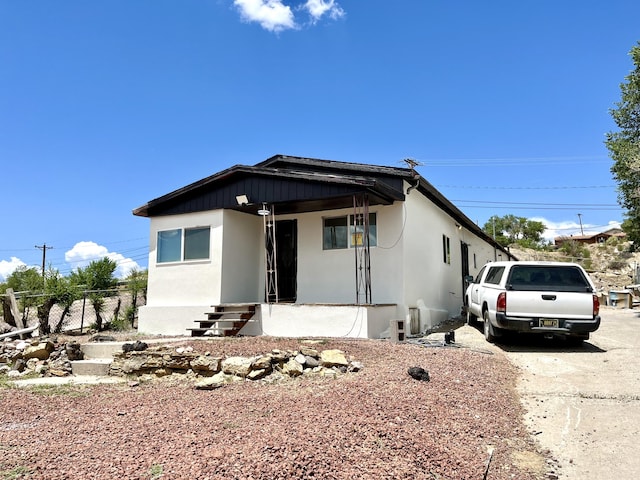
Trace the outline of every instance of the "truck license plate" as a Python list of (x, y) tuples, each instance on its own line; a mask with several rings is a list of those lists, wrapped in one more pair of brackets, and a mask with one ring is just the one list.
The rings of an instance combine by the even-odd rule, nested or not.
[(556, 319), (546, 319), (542, 318), (544, 319), (540, 319), (540, 327), (558, 328), (559, 324), (558, 320)]

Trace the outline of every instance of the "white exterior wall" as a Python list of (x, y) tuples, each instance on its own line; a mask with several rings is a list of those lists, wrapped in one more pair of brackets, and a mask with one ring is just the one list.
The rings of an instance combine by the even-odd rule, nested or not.
[[(150, 247), (147, 294), (147, 305), (139, 308), (138, 327), (139, 332), (162, 334), (184, 334), (187, 328), (195, 326), (193, 321), (199, 318), (214, 304), (220, 303), (221, 295), (222, 261), (223, 243), (222, 210), (156, 217), (151, 218), (150, 233)], [(210, 240), (210, 258), (206, 260), (198, 260), (185, 262), (157, 263), (157, 235), (159, 231), (181, 228), (203, 227), (211, 225)]]
[(259, 302), (264, 298), (264, 229), (262, 216), (241, 213), (231, 210), (224, 210), (223, 215), (224, 220), (223, 239), (224, 254), (222, 261), (221, 303), (236, 303)]
[[(292, 216), (277, 217), (278, 219), (297, 218), (298, 238), (297, 289), (297, 303), (314, 303), (355, 304), (356, 299), (355, 253), (353, 248), (330, 250), (323, 250), (323, 218), (327, 218), (353, 214), (353, 208), (332, 211), (316, 212)], [(402, 298), (402, 280), (401, 267), (402, 243), (396, 241), (402, 226), (401, 204), (390, 206), (377, 206), (369, 208), (371, 213), (376, 213), (378, 240), (378, 246), (370, 248), (372, 303), (398, 303)], [(395, 243), (395, 247), (389, 248)]]
[[(407, 306), (406, 318), (408, 318), (408, 308), (418, 308), (420, 313), (420, 330), (422, 331), (435, 325), (459, 312), (459, 302), (456, 298), (456, 291), (461, 290), (460, 283), (461, 269), (454, 259), (460, 257), (455, 221), (438, 208), (429, 200), (416, 190), (412, 190), (406, 197), (404, 205), (407, 217), (403, 238), (405, 253), (403, 260), (404, 282), (404, 299), (403, 304)], [(452, 264), (446, 264), (443, 259), (442, 237), (443, 233), (450, 237)]]
[(300, 337), (338, 337), (361, 338), (380, 338), (381, 334), (389, 329), (389, 319), (395, 314), (395, 306), (378, 306), (372, 307), (352, 305), (311, 305), (289, 304), (261, 305), (261, 322), (262, 334), (273, 336)]
[[(372, 206), (369, 211), (377, 215), (377, 246), (370, 248), (372, 302), (377, 307), (368, 309), (356, 306), (355, 254), (353, 249), (323, 250), (323, 218), (352, 215), (354, 209), (348, 209), (277, 216), (276, 220), (297, 219), (297, 305), (262, 305), (261, 324), (246, 325), (251, 334), (298, 336), (354, 336), (376, 338), (389, 329), (390, 320), (409, 319), (409, 309), (419, 309), (421, 332), (459, 314), (463, 301), (460, 241), (469, 244), (469, 273), (474, 276), (486, 262), (494, 259), (494, 248), (464, 228), (458, 228), (455, 221), (416, 190), (412, 190), (404, 201), (388, 206)], [(148, 304), (139, 310), (139, 332), (182, 336), (214, 305), (224, 303), (262, 303), (264, 299), (264, 243), (262, 217), (227, 210), (151, 218), (148, 296)], [(201, 227), (211, 225), (210, 260), (156, 264), (157, 231), (178, 228)], [(442, 234), (450, 238), (451, 264), (443, 262)], [(313, 316), (299, 304), (315, 309)], [(409, 333), (409, 321), (404, 330)]]
[[(406, 197), (405, 204), (407, 219), (404, 235), (405, 255), (403, 259), (404, 283), (404, 303), (406, 307), (405, 318), (409, 318), (409, 308), (417, 308), (420, 313), (420, 329), (425, 330), (461, 313), (463, 298), (461, 242), (468, 243), (469, 275), (475, 275), (485, 263), (494, 259), (495, 251), (494, 247), (458, 224), (455, 220), (418, 192), (413, 189)], [(449, 238), (450, 248), (450, 263), (444, 263), (443, 234)], [(498, 250), (497, 255), (506, 256)]]

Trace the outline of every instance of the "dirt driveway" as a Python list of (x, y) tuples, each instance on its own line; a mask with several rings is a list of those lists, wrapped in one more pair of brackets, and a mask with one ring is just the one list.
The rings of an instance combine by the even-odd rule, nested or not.
[(503, 351), (510, 360), (523, 371), (518, 385), (522, 401), (527, 411), (526, 421), (542, 447), (549, 450), (560, 466), (556, 471), (559, 479), (578, 480), (613, 478), (617, 480), (638, 478), (640, 470), (640, 456), (637, 451), (640, 446), (640, 311), (606, 307), (601, 310), (602, 322), (600, 329), (582, 347), (568, 348), (558, 342), (539, 341), (534, 339), (512, 339), (493, 348)]

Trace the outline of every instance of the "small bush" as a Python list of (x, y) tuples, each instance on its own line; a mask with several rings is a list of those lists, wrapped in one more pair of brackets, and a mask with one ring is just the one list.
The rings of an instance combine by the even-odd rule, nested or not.
[(131, 329), (131, 324), (125, 316), (118, 316), (113, 318), (106, 326), (105, 330), (124, 331)]
[(570, 240), (563, 242), (559, 248), (560, 251), (564, 252), (567, 256), (579, 258), (589, 258), (590, 254), (589, 250), (582, 244), (574, 240)]
[(608, 268), (612, 270), (621, 270), (627, 267), (627, 263), (621, 260), (613, 260), (608, 264)]

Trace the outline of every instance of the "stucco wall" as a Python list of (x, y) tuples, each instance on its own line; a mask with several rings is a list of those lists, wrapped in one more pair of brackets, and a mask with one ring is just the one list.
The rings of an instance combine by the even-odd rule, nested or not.
[[(298, 218), (298, 252), (297, 303), (356, 303), (355, 253), (353, 249), (323, 250), (323, 218), (353, 214), (353, 208), (323, 212), (316, 212), (281, 218)], [(396, 241), (402, 226), (401, 209), (399, 205), (385, 207), (381, 206), (371, 207), (369, 212), (377, 214), (378, 247), (370, 247), (372, 303), (395, 303), (401, 299), (402, 295), (401, 253), (402, 247), (401, 243)]]
[(262, 217), (253, 215), (236, 212), (232, 210), (225, 210), (223, 214), (224, 221), (223, 240), (224, 255), (222, 259), (222, 272), (221, 299), (222, 303), (258, 302), (264, 298), (264, 257), (263, 224)]
[[(462, 261), (461, 242), (468, 244), (469, 274), (474, 276), (485, 263), (494, 259), (494, 248), (467, 229), (462, 227), (453, 219), (414, 189), (406, 198), (405, 204), (407, 219), (403, 240), (405, 245), (404, 270), (404, 305), (420, 309), (421, 329), (429, 328), (451, 317), (459, 315), (463, 304)], [(450, 263), (444, 263), (443, 234), (449, 238), (450, 248)]]
[(365, 338), (380, 338), (381, 334), (389, 329), (389, 323), (395, 311), (395, 306), (381, 306), (371, 307), (351, 305), (317, 305), (277, 304), (277, 305), (261, 305), (261, 325), (263, 334), (273, 336), (302, 337), (308, 336), (317, 337), (327, 336), (336, 337)]
[[(222, 261), (221, 257), (222, 247), (222, 210), (189, 214), (158, 217), (151, 218), (149, 269), (148, 282), (148, 306), (162, 306), (203, 304), (211, 305), (220, 301), (221, 289), (220, 282)], [(157, 231), (180, 228), (202, 227), (211, 225), (210, 242), (210, 258), (206, 260), (197, 260), (185, 262), (165, 263), (158, 264), (156, 260), (157, 248)]]

